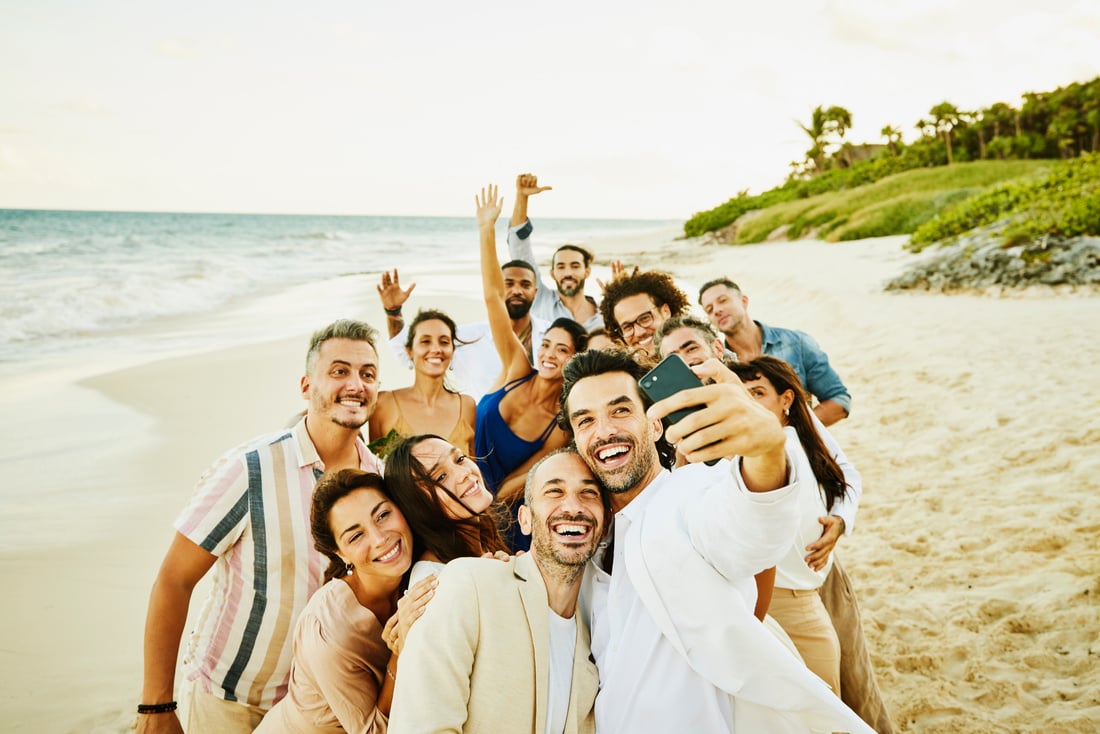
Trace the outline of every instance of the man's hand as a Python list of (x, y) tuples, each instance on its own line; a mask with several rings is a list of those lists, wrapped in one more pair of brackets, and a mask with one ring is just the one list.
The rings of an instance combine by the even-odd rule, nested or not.
[(516, 190), (517, 196), (523, 196), (525, 197), (535, 195), (544, 191), (552, 190), (552, 186), (539, 186), (537, 176), (530, 173), (522, 173), (517, 176), (516, 183)]
[(383, 308), (387, 310), (395, 310), (401, 308), (416, 287), (415, 283), (410, 284), (407, 289), (401, 289), (398, 271), (395, 267), (392, 274), (388, 271), (382, 271), (381, 281), (377, 288)]
[(408, 589), (403, 596), (399, 599), (397, 612), (388, 619), (383, 630), (383, 640), (394, 655), (399, 655), (409, 632), (414, 622), (423, 614), (427, 604), (434, 595), (438, 582), (436, 574), (423, 579)]
[(805, 556), (805, 561), (812, 570), (819, 571), (824, 568), (837, 542), (844, 532), (845, 528), (845, 520), (838, 516), (829, 515), (818, 518), (818, 522), (824, 526), (822, 533), (818, 540), (810, 544), (805, 549), (811, 552)]
[(684, 390), (653, 405), (648, 412), (650, 419), (659, 419), (677, 410), (699, 405), (703, 408), (686, 416), (666, 430), (665, 436), (690, 462), (695, 463), (738, 455), (745, 458), (742, 469), (746, 484), (751, 491), (766, 491), (780, 487), (787, 483), (785, 435), (777, 418), (750, 396), (737, 376), (713, 358), (691, 369), (705, 382), (714, 381), (701, 387)]
[[(621, 260), (616, 259), (610, 263), (611, 275), (607, 283), (599, 279), (595, 279), (602, 292), (606, 291), (607, 286), (616, 280), (622, 277), (627, 277), (628, 273), (628, 266), (624, 264)], [(637, 275), (640, 271), (639, 266), (635, 265), (628, 275), (632, 276)]]
[(183, 730), (176, 712), (156, 714), (138, 714), (137, 719), (133, 727), (138, 734), (183, 734)]
[(476, 214), (479, 229), (493, 228), (502, 210), (503, 198), (498, 198), (498, 189), (496, 185), (491, 184), (482, 188), (479, 196), (475, 196)]

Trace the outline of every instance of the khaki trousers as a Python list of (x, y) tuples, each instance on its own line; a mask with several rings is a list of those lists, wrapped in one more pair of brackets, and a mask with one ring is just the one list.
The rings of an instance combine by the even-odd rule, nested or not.
[(879, 734), (894, 734), (895, 730), (878, 686), (864, 636), (857, 599), (848, 576), (841, 564), (839, 557), (834, 552), (832, 569), (819, 591), (823, 603), (831, 618), (841, 648), (841, 697), (843, 702)]
[(181, 722), (186, 734), (250, 734), (260, 723), (266, 712), (258, 707), (226, 700), (204, 691), (199, 681), (195, 680), (186, 683), (181, 700)]
[(798, 590), (775, 587), (768, 612), (782, 627), (794, 643), (807, 667), (826, 682), (839, 697), (841, 690), (841, 654), (838, 639), (829, 616), (816, 589), (810, 590)]

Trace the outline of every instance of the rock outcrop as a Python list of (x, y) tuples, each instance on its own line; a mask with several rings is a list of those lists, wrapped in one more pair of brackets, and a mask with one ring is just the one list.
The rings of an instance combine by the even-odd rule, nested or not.
[(962, 237), (953, 244), (925, 249), (922, 260), (885, 284), (886, 290), (912, 289), (938, 291), (1002, 288), (1014, 289), (1037, 285), (1100, 287), (1100, 237), (1079, 237), (1065, 238), (1046, 236), (1026, 243), (1009, 246), (989, 228), (983, 228)]

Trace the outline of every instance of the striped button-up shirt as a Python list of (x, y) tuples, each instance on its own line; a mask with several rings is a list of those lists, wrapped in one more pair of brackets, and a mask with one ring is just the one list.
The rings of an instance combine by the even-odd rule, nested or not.
[[(177, 531), (216, 557), (212, 587), (191, 640), (185, 663), (188, 680), (199, 679), (205, 691), (223, 698), (268, 709), (286, 693), (291, 663), (293, 626), (308, 600), (321, 584), (327, 560), (314, 549), (310, 529), (310, 510), (313, 488), (325, 469), (302, 420), (289, 430), (260, 437), (223, 455), (200, 480), (190, 503), (174, 523)], [(362, 469), (381, 473), (381, 466), (360, 439), (356, 442)]]

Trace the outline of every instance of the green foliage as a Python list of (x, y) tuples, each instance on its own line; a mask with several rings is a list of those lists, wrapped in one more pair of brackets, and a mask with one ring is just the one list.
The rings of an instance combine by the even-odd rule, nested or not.
[[(928, 118), (916, 123), (922, 137), (909, 145), (901, 142), (899, 128), (887, 125), (882, 132), (889, 145), (872, 159), (849, 164), (840, 142), (851, 123), (851, 113), (842, 107), (820, 105), (813, 110), (809, 125), (798, 124), (813, 143), (805, 164), (793, 164), (795, 172), (783, 185), (755, 196), (743, 193), (715, 208), (697, 213), (684, 224), (685, 236), (695, 236), (725, 227), (747, 212), (828, 193), (844, 191), (914, 169), (970, 161), (1024, 159), (1067, 159), (1089, 152), (1100, 152), (1100, 76), (1086, 83), (1075, 83), (1046, 92), (1024, 94), (1019, 108), (1002, 102), (974, 111), (960, 110), (947, 100), (930, 109)], [(792, 233), (807, 223), (799, 221), (790, 223)]]
[(1008, 244), (1024, 242), (1045, 235), (1065, 236), (1100, 235), (1100, 154), (1086, 154), (1081, 157), (1061, 162), (1052, 162), (1049, 166), (1022, 180), (1005, 183), (945, 209), (936, 217), (917, 228), (910, 239), (908, 248), (917, 252), (935, 242), (949, 242), (970, 230), (1006, 221), (1002, 234)]
[[(772, 204), (741, 220), (733, 239), (738, 244), (761, 242), (782, 225), (787, 225), (787, 238), (810, 235), (833, 241), (908, 233), (927, 222), (944, 207), (977, 194), (990, 185), (1030, 173), (1047, 164), (1036, 161), (987, 161), (934, 168), (924, 168), (890, 176), (868, 185)], [(755, 198), (744, 196), (742, 202)]]

